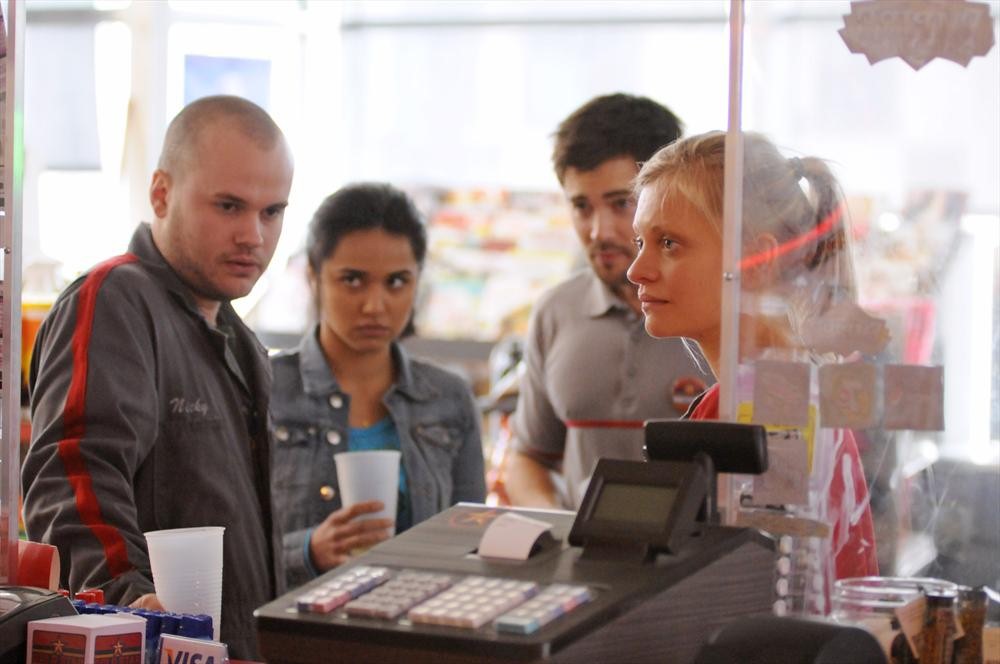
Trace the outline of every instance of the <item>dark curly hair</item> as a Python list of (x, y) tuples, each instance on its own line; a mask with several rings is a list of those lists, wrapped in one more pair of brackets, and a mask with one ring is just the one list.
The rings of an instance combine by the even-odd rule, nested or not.
[(552, 158), (554, 169), (561, 183), (568, 168), (588, 171), (615, 157), (627, 156), (638, 162), (645, 162), (660, 148), (677, 140), (682, 133), (683, 124), (670, 110), (649, 98), (619, 93), (594, 98), (568, 116), (558, 127), (554, 135), (555, 143)]

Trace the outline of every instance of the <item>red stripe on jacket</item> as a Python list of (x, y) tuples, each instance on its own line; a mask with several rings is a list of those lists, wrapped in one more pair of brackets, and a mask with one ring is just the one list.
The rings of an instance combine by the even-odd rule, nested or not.
[(568, 428), (611, 428), (634, 429), (642, 429), (644, 426), (644, 421), (640, 420), (565, 420), (564, 425)]
[[(878, 575), (878, 570), (872, 514), (868, 502), (868, 491), (857, 445), (852, 432), (848, 429), (843, 429), (844, 439), (837, 451), (834, 472), (828, 492), (829, 519), (833, 525), (832, 540), (834, 544), (835, 578)], [(717, 420), (719, 416), (719, 387), (717, 383), (703, 394), (702, 398), (688, 416), (693, 420)], [(845, 479), (848, 472), (852, 483), (849, 495)], [(855, 514), (847, 513), (859, 505), (865, 506)]]
[(76, 505), (81, 520), (101, 543), (104, 549), (106, 563), (112, 576), (117, 576), (134, 568), (128, 559), (126, 544), (118, 529), (104, 522), (88, 469), (80, 449), (81, 441), (86, 433), (86, 400), (89, 359), (88, 355), (98, 292), (106, 276), (117, 266), (137, 261), (137, 257), (131, 254), (123, 254), (100, 264), (91, 271), (78, 291), (77, 315), (71, 344), (73, 355), (72, 377), (63, 412), (63, 438), (57, 447), (76, 497)]

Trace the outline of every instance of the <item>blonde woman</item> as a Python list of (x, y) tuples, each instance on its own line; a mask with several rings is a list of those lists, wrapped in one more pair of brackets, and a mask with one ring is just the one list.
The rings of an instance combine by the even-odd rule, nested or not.
[[(744, 360), (766, 357), (792, 359), (806, 357), (819, 364), (836, 358), (813, 343), (814, 331), (830, 321), (829, 313), (854, 308), (855, 292), (839, 187), (826, 165), (818, 158), (786, 159), (765, 137), (746, 133), (745, 144), (742, 256), (743, 307), (740, 317), (740, 357)], [(654, 337), (683, 336), (697, 341), (714, 373), (719, 374), (721, 334), (723, 167), (725, 148), (725, 133), (715, 132), (685, 138), (658, 151), (642, 168), (635, 182), (639, 198), (634, 227), (639, 250), (627, 276), (637, 286), (647, 332)], [(837, 430), (824, 437), (812, 486), (819, 486), (821, 516), (832, 525), (831, 548), (837, 578), (878, 574), (874, 537), (867, 489), (855, 439), (849, 430)], [(718, 385), (702, 394), (687, 414), (692, 419), (718, 419)]]

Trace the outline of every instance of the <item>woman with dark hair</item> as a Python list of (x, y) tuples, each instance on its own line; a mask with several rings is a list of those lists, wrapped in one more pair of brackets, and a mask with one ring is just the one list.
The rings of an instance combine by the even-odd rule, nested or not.
[[(272, 357), (274, 379), (271, 403), (275, 440), (273, 483), (277, 513), (284, 535), (284, 558), (289, 585), (297, 585), (348, 560), (351, 551), (369, 547), (407, 528), (460, 501), (483, 502), (486, 491), (478, 412), (469, 388), (461, 378), (434, 365), (410, 358), (397, 341), (410, 322), (426, 247), (425, 227), (408, 196), (388, 184), (354, 184), (338, 190), (321, 204), (310, 224), (307, 242), (308, 276), (318, 315), (317, 325), (304, 336), (298, 348)], [(396, 520), (366, 517), (384, 508), (378, 501), (341, 505), (333, 454), (361, 449), (393, 449), (402, 452)]]

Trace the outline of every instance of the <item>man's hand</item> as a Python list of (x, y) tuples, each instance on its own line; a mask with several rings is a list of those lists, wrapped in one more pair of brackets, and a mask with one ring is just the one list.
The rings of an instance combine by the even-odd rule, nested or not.
[(141, 595), (128, 606), (131, 608), (137, 608), (160, 611), (165, 611), (165, 609), (159, 600), (156, 594), (152, 593)]
[(514, 506), (553, 509), (561, 509), (556, 490), (551, 478), (549, 469), (534, 459), (515, 450), (510, 457), (505, 471), (504, 482), (509, 498)]
[(353, 550), (366, 549), (392, 536), (390, 530), (394, 523), (394, 519), (357, 519), (363, 515), (378, 512), (385, 508), (381, 501), (369, 501), (354, 504), (331, 513), (312, 533), (310, 544), (310, 552), (313, 565), (320, 573), (342, 564), (348, 560)]

